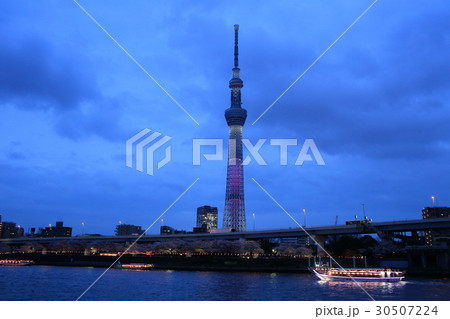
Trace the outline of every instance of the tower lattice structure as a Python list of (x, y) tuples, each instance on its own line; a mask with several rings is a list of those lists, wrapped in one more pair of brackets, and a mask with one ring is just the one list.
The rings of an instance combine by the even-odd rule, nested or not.
[(243, 160), (242, 133), (242, 129), (247, 116), (247, 111), (241, 107), (241, 90), (243, 86), (243, 82), (240, 78), (240, 70), (238, 66), (238, 37), (239, 25), (235, 25), (234, 67), (232, 70), (232, 78), (229, 82), (229, 86), (231, 90), (231, 106), (225, 112), (225, 117), (229, 128), (228, 161), (226, 187), (225, 205), (223, 221), (223, 228), (231, 228), (237, 231), (246, 231), (245, 203), (244, 202), (244, 183)]

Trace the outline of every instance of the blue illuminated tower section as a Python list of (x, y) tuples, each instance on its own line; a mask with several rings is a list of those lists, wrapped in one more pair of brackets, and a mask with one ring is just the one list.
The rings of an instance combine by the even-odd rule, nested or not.
[(228, 160), (226, 187), (225, 205), (223, 221), (223, 228), (232, 228), (238, 231), (246, 231), (246, 225), (244, 195), (243, 165), (242, 131), (247, 115), (247, 111), (241, 107), (241, 89), (243, 86), (243, 82), (240, 78), (240, 70), (238, 66), (238, 37), (239, 25), (235, 25), (234, 67), (232, 70), (232, 78), (229, 82), (229, 86), (231, 90), (231, 106), (225, 112), (225, 116), (229, 129)]

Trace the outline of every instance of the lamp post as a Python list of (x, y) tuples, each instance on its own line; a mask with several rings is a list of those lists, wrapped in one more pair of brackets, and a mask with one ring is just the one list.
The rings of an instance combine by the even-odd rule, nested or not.
[(85, 223), (83, 222), (81, 223), (82, 227), (82, 236), (84, 236), (84, 229)]
[(434, 208), (435, 206), (435, 196), (431, 196), (432, 201), (433, 205)]
[(306, 209), (303, 209), (304, 219), (304, 225), (302, 226), (306, 227)]
[(253, 218), (253, 231), (255, 231), (255, 213), (252, 214)]

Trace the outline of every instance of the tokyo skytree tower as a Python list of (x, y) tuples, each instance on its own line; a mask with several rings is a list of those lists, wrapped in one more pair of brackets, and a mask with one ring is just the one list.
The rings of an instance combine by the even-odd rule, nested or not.
[(241, 89), (243, 86), (243, 82), (240, 78), (240, 70), (238, 66), (238, 37), (239, 25), (234, 25), (235, 35), (234, 60), (234, 67), (232, 70), (232, 78), (229, 82), (229, 86), (231, 90), (231, 106), (225, 112), (225, 116), (229, 129), (228, 160), (226, 187), (225, 205), (223, 221), (223, 228), (231, 228), (237, 231), (246, 231), (246, 224), (244, 194), (243, 165), (242, 131), (247, 115), (247, 111), (241, 107)]

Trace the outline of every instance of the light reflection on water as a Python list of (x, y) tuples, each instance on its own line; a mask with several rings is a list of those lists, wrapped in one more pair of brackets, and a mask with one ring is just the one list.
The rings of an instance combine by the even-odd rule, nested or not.
[(343, 292), (355, 289), (360, 289), (362, 288), (367, 291), (370, 295), (374, 294), (388, 296), (393, 294), (397, 291), (402, 290), (407, 283), (405, 281), (395, 282), (366, 282), (360, 281), (356, 282), (352, 281), (341, 281), (343, 282), (335, 281), (323, 281), (322, 280), (318, 281), (318, 285), (323, 285), (324, 287), (336, 292), (341, 291)]
[[(370, 300), (363, 290), (354, 282), (318, 281), (314, 275), (310, 274), (212, 272), (200, 271), (171, 271), (159, 270), (139, 271), (110, 269), (83, 298), (83, 300)], [(84, 268), (41, 266), (30, 267), (0, 267), (0, 300), (75, 300), (105, 269), (99, 268)], [(411, 278), (405, 281), (396, 283), (358, 282), (375, 300), (450, 300), (450, 279)]]

